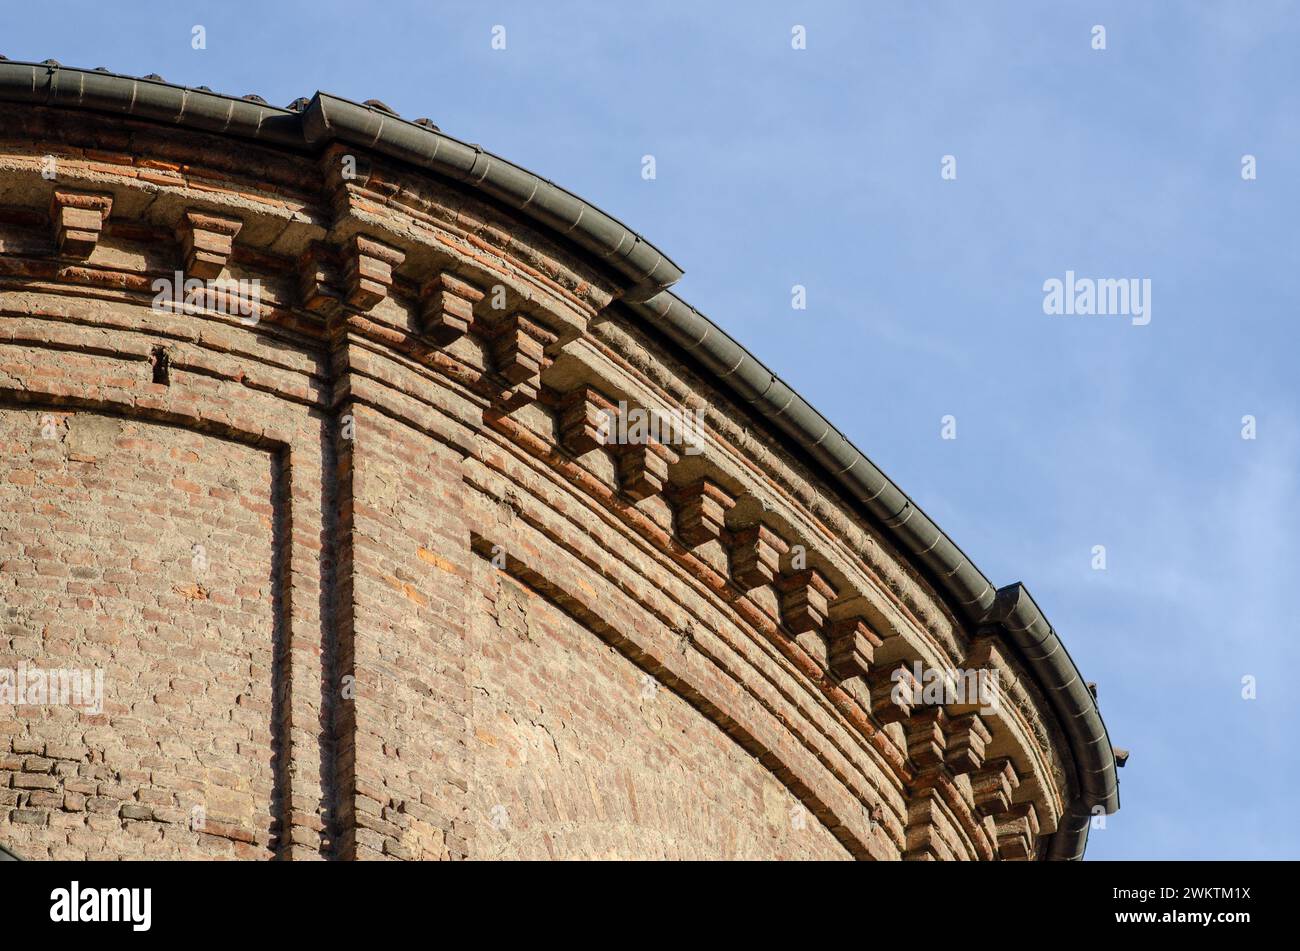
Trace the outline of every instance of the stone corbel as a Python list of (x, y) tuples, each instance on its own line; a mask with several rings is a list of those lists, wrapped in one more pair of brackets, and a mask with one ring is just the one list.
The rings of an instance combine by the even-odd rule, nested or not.
[(357, 234), (352, 237), (345, 256), (344, 277), (348, 305), (367, 312), (388, 296), (393, 282), (393, 272), (405, 259), (405, 252), (363, 235)]
[(515, 392), (534, 400), (537, 396), (540, 386), (540, 376), (545, 364), (545, 348), (559, 341), (558, 337), (541, 324), (523, 313), (516, 313), (501, 321), (493, 331), (492, 348), (497, 370), (513, 387)]
[(577, 456), (581, 456), (599, 447), (607, 446), (613, 433), (614, 421), (614, 407), (612, 402), (602, 394), (590, 386), (583, 385), (564, 394), (559, 400), (558, 417), (561, 442), (567, 450)]
[(113, 198), (110, 194), (56, 190), (52, 197), (50, 214), (54, 235), (54, 240), (59, 253), (65, 256), (80, 259), (88, 258), (95, 249), (105, 222), (111, 213)]
[(869, 674), (874, 658), (874, 650), (882, 645), (883, 641), (867, 624), (863, 618), (854, 617), (832, 622), (829, 639), (829, 665), (833, 674), (842, 680)]
[(677, 535), (686, 547), (693, 549), (712, 541), (720, 540), (725, 527), (725, 514), (737, 503), (734, 498), (709, 479), (702, 478), (673, 492), (673, 499), (676, 509)]
[(484, 292), (451, 272), (442, 271), (425, 284), (421, 293), (421, 332), (440, 346), (446, 346), (467, 333), (473, 321), (473, 307), (485, 296)]
[(781, 610), (784, 623), (795, 634), (821, 630), (827, 619), (830, 603), (836, 596), (836, 592), (819, 572), (810, 568), (779, 578), (776, 585), (781, 595)]
[(243, 226), (240, 220), (187, 209), (177, 230), (181, 242), (185, 276), (202, 280), (216, 279), (224, 269), (233, 249), (233, 240)]
[(730, 547), (731, 580), (744, 592), (773, 583), (779, 574), (781, 556), (788, 550), (788, 545), (773, 531), (759, 522), (732, 533)]

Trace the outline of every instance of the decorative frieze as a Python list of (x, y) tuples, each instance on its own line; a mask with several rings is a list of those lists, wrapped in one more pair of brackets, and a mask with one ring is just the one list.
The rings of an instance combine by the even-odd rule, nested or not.
[(242, 227), (242, 222), (237, 219), (187, 209), (177, 230), (181, 244), (186, 276), (202, 280), (216, 279), (225, 268), (233, 249), (233, 240)]
[(111, 212), (113, 201), (111, 194), (56, 190), (52, 197), (50, 214), (54, 235), (54, 240), (59, 253), (68, 257), (83, 259), (89, 257), (96, 247), (104, 224)]
[(731, 578), (742, 591), (749, 591), (764, 585), (772, 584), (779, 573), (780, 558), (788, 548), (785, 542), (773, 531), (760, 523), (733, 532), (730, 548)]
[(702, 478), (675, 491), (677, 536), (689, 548), (696, 548), (711, 541), (719, 540), (724, 530), (726, 513), (735, 505), (736, 500), (711, 480)]
[[(608, 448), (615, 457), (620, 487), (625, 494), (637, 501), (663, 492), (667, 484), (669, 470), (680, 458), (676, 451), (645, 434), (631, 442), (618, 442), (615, 427), (618, 410), (610, 399), (590, 386), (583, 385), (565, 394), (559, 401), (558, 416), (561, 443), (572, 453), (581, 456), (601, 446)], [(525, 367), (515, 371), (515, 377), (521, 376), (533, 357), (539, 374), (543, 345), (532, 335), (541, 334), (551, 343), (557, 338), (522, 315), (514, 315), (519, 324), (518, 334), (537, 344), (533, 351), (520, 350), (515, 356), (516, 365), (525, 361)]]
[(794, 634), (820, 630), (826, 622), (830, 603), (836, 596), (835, 591), (818, 571), (810, 568), (779, 578), (776, 584), (781, 596), (781, 606), (783, 621)]
[(348, 305), (367, 312), (388, 296), (393, 282), (393, 272), (405, 259), (405, 252), (363, 235), (357, 233), (352, 238), (345, 255), (344, 276)]
[(441, 346), (446, 346), (467, 333), (473, 321), (473, 307), (485, 297), (484, 292), (451, 272), (441, 271), (425, 284), (421, 292), (420, 331)]
[(833, 622), (829, 634), (829, 665), (833, 674), (842, 680), (857, 676), (865, 676), (869, 673), (874, 657), (874, 652), (883, 642), (861, 617), (852, 617)]

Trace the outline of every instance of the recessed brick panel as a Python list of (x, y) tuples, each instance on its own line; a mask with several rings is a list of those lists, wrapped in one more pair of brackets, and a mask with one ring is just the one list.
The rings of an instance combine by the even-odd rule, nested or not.
[(270, 857), (275, 805), (273, 710), (276, 576), (275, 531), (277, 489), (272, 455), (263, 450), (181, 428), (96, 413), (0, 407), (0, 447), (5, 460), (0, 489), (0, 668), (73, 669), (102, 673), (102, 713), (49, 703), (42, 706), (0, 706), (0, 810), (7, 844), (25, 857), (70, 859)]

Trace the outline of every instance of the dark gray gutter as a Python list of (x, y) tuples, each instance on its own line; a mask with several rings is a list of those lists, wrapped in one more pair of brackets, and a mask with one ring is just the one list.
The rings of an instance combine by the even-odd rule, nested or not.
[(10, 851), (2, 844), (0, 844), (0, 861), (21, 861), (20, 856)]
[(1119, 809), (1118, 784), (1112, 748), (1094, 698), (1056, 633), (1022, 584), (1017, 583), (998, 590), (924, 512), (824, 417), (748, 351), (691, 306), (669, 291), (631, 308), (728, 385), (738, 397), (806, 451), (858, 503), (885, 528), (891, 539), (927, 569), (942, 592), (954, 602), (965, 619), (973, 624), (997, 624), (1032, 671), (1056, 712), (1074, 755), (1081, 793), (1049, 844), (1049, 858), (1079, 858), (1083, 854), (1093, 808), (1100, 806), (1107, 815)]
[(0, 100), (110, 112), (245, 138), (311, 153), (334, 141), (365, 147), (476, 188), (570, 239), (633, 283), (625, 296), (628, 300), (644, 299), (676, 283), (683, 272), (666, 255), (620, 222), (561, 187), (491, 153), (425, 126), (406, 121), (387, 111), (318, 92), (301, 113), (256, 102), (169, 84), (163, 81), (42, 64), (1, 61), (0, 66)]
[(690, 354), (823, 467), (836, 483), (882, 525), (895, 544), (917, 559), (967, 622), (999, 625), (1044, 688), (1072, 746), (1081, 792), (1049, 846), (1051, 858), (1081, 857), (1093, 807), (1112, 814), (1119, 806), (1114, 756), (1096, 704), (1060, 640), (1026, 590), (1018, 584), (997, 590), (920, 508), (820, 414), (744, 348), (704, 316), (667, 290), (683, 273), (666, 256), (626, 226), (558, 186), (492, 154), (423, 125), (406, 121), (385, 110), (317, 92), (301, 113), (164, 82), (59, 66), (1, 61), (0, 99), (113, 113), (245, 138), (311, 154), (334, 140), (370, 149), (473, 187), (562, 234), (634, 283), (624, 299), (640, 315)]
[(471, 186), (528, 215), (608, 263), (635, 283), (624, 299), (640, 301), (670, 286), (682, 277), (682, 271), (658, 249), (617, 220), (551, 182), (482, 149), (370, 107), (318, 92), (303, 113), (303, 129), (309, 143), (315, 144), (336, 139), (368, 147)]

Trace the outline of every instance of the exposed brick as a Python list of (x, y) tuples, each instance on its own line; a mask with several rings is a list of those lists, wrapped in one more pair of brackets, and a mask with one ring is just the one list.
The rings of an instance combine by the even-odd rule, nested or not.
[[(341, 142), (317, 154), (49, 105), (0, 103), (0, 122), (21, 147), (0, 164), (8, 211), (0, 227), (0, 641), (7, 659), (102, 673), (102, 709), (52, 702), (0, 721), (0, 841), (28, 856), (80, 859), (849, 858), (1026, 858), (1042, 852), (1037, 819), (1073, 796), (1071, 758), (1034, 690), (1016, 690), (1016, 731), (996, 718), (892, 696), (891, 671), (971, 645), (971, 660), (1019, 675), (1024, 666), (933, 591), (934, 572), (921, 570), (772, 423), (718, 383), (733, 367), (707, 368), (617, 301), (644, 290), (606, 259), (465, 181), (445, 180)], [(262, 279), (260, 324), (144, 306), (160, 262), (206, 280), (231, 271)], [(692, 454), (650, 440), (611, 445), (608, 391), (635, 405), (706, 412), (709, 438)], [(30, 171), (45, 141), (76, 154), (68, 180), (94, 181), (102, 193), (55, 192)], [(816, 556), (817, 570), (790, 565), (793, 544)], [(507, 311), (485, 306), (484, 288), (506, 290)], [(337, 170), (345, 154), (359, 161), (355, 179)]]
[(58, 782), (56, 778), (50, 775), (42, 773), (20, 773), (13, 776), (12, 784), (15, 788), (30, 789), (52, 789), (58, 787)]

